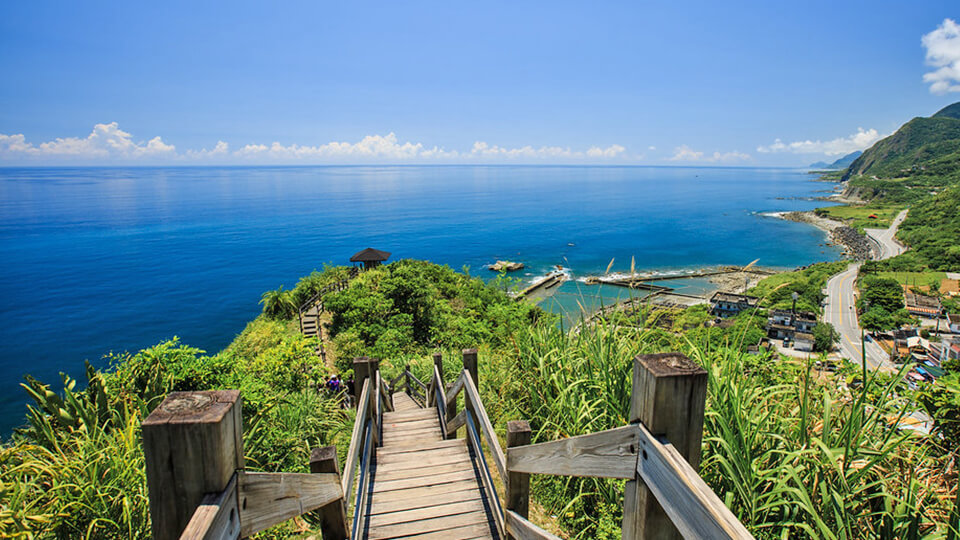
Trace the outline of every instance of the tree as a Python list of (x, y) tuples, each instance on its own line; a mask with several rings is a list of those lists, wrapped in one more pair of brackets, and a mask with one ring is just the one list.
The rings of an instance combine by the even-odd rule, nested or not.
[(293, 298), (292, 291), (285, 291), (282, 285), (279, 289), (264, 292), (259, 303), (263, 305), (263, 312), (267, 317), (276, 319), (289, 318), (293, 316), (298, 310)]
[(813, 330), (814, 342), (814, 351), (831, 351), (834, 345), (839, 343), (841, 337), (838, 331), (830, 323), (822, 322), (816, 325)]

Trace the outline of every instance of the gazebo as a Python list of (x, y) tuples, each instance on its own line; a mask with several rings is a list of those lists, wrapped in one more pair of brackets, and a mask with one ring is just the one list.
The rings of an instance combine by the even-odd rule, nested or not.
[(390, 257), (391, 253), (371, 248), (367, 248), (350, 257), (350, 261), (354, 263), (363, 263), (364, 269), (370, 269), (378, 266)]

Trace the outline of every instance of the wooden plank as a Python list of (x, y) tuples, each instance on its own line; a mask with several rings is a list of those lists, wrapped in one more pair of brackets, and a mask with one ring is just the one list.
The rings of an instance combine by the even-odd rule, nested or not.
[(739, 539), (752, 539), (753, 537), (713, 491), (706, 484), (697, 472), (680, 452), (670, 444), (652, 434), (641, 424), (638, 429), (641, 456), (638, 462), (637, 471), (647, 487), (654, 495), (674, 525), (684, 538)]
[(433, 436), (440, 438), (439, 427), (429, 427), (420, 429), (401, 431), (385, 431), (383, 435), (384, 441), (399, 440), (416, 439), (420, 437), (424, 437), (429, 438)]
[(422, 447), (407, 447), (401, 446), (389, 448), (383, 447), (377, 449), (377, 456), (389, 454), (403, 453), (434, 449), (458, 447), (465, 447), (465, 441), (462, 439), (452, 439), (454, 440), (426, 441)]
[(436, 418), (436, 412), (432, 410), (427, 410), (421, 409), (415, 411), (393, 412), (384, 414), (384, 420), (387, 422), (399, 423), (424, 420)]
[(490, 524), (477, 524), (451, 528), (439, 531), (420, 534), (404, 537), (404, 540), (460, 540), (489, 539), (493, 538)]
[(477, 416), (474, 420), (478, 422), (492, 456), (501, 478), (507, 478), (506, 465), (506, 458), (500, 446), (499, 441), (480, 398), (479, 393), (472, 377), (469, 372), (465, 372), (469, 375), (465, 379), (465, 388), (471, 404), (472, 404)]
[(442, 499), (446, 500), (449, 494), (460, 493), (472, 490), (479, 494), (479, 488), (475, 479), (471, 479), (429, 486), (416, 486), (404, 489), (385, 492), (373, 493), (373, 501), (380, 503), (394, 502), (405, 500), (413, 500), (418, 498), (427, 497)]
[(346, 494), (345, 500), (348, 507), (351, 494), (354, 474), (356, 469), (362, 444), (362, 435), (368, 409), (369, 391), (369, 386), (365, 380), (363, 386), (357, 406), (357, 411), (350, 444), (345, 462), (341, 484), (342, 491)]
[(512, 448), (508, 448), (507, 469), (512, 472), (590, 477), (632, 479), (635, 475), (637, 456), (638, 433), (636, 426), (626, 426), (610, 430), (554, 441)]
[(392, 469), (378, 470), (375, 476), (375, 481), (378, 482), (394, 480), (406, 478), (422, 477), (426, 474), (435, 475), (443, 474), (467, 470), (473, 470), (473, 464), (468, 460), (458, 462), (432, 466), (428, 467), (424, 466), (420, 469)]
[(287, 520), (343, 498), (343, 492), (339, 483), (339, 475), (332, 473), (251, 473), (239, 471), (238, 478), (241, 536), (247, 537)]
[(421, 520), (417, 522), (383, 526), (375, 528), (371, 527), (367, 536), (368, 540), (376, 540), (407, 536), (411, 535), (444, 530), (458, 527), (488, 523), (488, 516), (483, 512), (473, 512), (452, 516), (447, 516), (439, 518)]
[(414, 509), (381, 514), (375, 516), (371, 515), (369, 521), (371, 528), (419, 521), (476, 512), (485, 512), (485, 507), (483, 501), (479, 499), (464, 501), (457, 501), (446, 504)]
[[(470, 441), (470, 445), (478, 451), (478, 458), (477, 465), (481, 487), (490, 501), (498, 501), (496, 490), (489, 468), (482, 453), (481, 441), (479, 439), (479, 433), (474, 429), (468, 429), (467, 434)], [(502, 537), (505, 535), (503, 511), (498, 502), (493, 509), (493, 515), (498, 535)]]
[(416, 469), (456, 463), (462, 463), (467, 464), (471, 462), (471, 458), (465, 449), (458, 449), (447, 449), (422, 453), (414, 453), (402, 454), (391, 456), (386, 456), (377, 461), (378, 470), (382, 468), (386, 471), (387, 467), (391, 471), (407, 469)]
[(390, 491), (415, 487), (423, 487), (465, 480), (472, 480), (476, 482), (476, 476), (474, 470), (464, 470), (451, 473), (447, 473), (435, 475), (422, 475), (416, 478), (379, 482), (375, 482), (373, 486), (374, 493)]
[[(630, 414), (629, 418), (631, 423), (641, 424), (658, 436), (665, 435), (686, 458), (695, 470), (698, 466), (700, 457), (707, 379), (707, 374), (703, 369), (684, 355), (677, 353), (639, 355), (634, 359)], [(681, 538), (681, 533), (674, 525), (649, 488), (641, 479), (628, 482), (625, 487), (624, 510), (622, 525), (623, 537), (628, 539), (656, 537), (668, 540)]]
[(448, 493), (443, 496), (433, 496), (413, 498), (407, 496), (400, 500), (385, 502), (381, 502), (377, 496), (373, 498), (370, 515), (410, 510), (434, 506), (449, 504), (460, 501), (483, 500), (484, 496), (480, 492), (475, 486), (469, 486), (463, 490)]
[(408, 447), (414, 450), (420, 449), (422, 445), (442, 441), (438, 433), (425, 433), (408, 437), (396, 437), (392, 438), (383, 446), (381, 448), (393, 449), (395, 448)]
[(466, 424), (466, 409), (464, 409), (449, 421), (446, 425), (446, 434), (447, 438), (455, 436), (457, 431)]
[(240, 522), (237, 501), (237, 480), (235, 474), (223, 492), (205, 496), (180, 536), (180, 540), (231, 540), (240, 538)]
[(453, 384), (448, 392), (446, 392), (446, 405), (448, 406), (454, 403), (460, 391), (463, 389), (465, 381), (465, 375), (466, 371), (461, 371), (460, 375)]
[(514, 511), (508, 510), (506, 513), (506, 528), (509, 536), (518, 540), (561, 540), (560, 538), (542, 529), (529, 521)]
[(414, 420), (402, 422), (392, 422), (385, 420), (383, 428), (385, 432), (389, 431), (395, 433), (412, 430), (431, 429), (439, 430), (439, 422), (435, 417), (423, 420)]

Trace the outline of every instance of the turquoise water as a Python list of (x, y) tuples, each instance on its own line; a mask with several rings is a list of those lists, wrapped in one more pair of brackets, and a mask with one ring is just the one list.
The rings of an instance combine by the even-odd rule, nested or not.
[(346, 264), (351, 254), (368, 246), (392, 252), (394, 258), (426, 259), (484, 276), (491, 274), (484, 266), (498, 259), (520, 260), (528, 265), (519, 277), (532, 279), (559, 263), (571, 270), (573, 280), (562, 285), (548, 309), (579, 310), (577, 302), (611, 302), (625, 290), (605, 287), (601, 296), (575, 279), (602, 271), (614, 257), (614, 270), (627, 271), (634, 256), (639, 270), (673, 271), (706, 265), (759, 263), (768, 266), (789, 267), (838, 258), (838, 251), (822, 246), (824, 235), (812, 227), (762, 216), (762, 212), (809, 209), (823, 204), (803, 199), (832, 186), (814, 182), (796, 170), (729, 168), (464, 166), (391, 167), (127, 168), (0, 168), (0, 432), (22, 422), (26, 394), (17, 386), (25, 373), (56, 383), (60, 371), (80, 376), (84, 358), (102, 366), (102, 356), (111, 351), (136, 350), (174, 336), (213, 353), (227, 344), (259, 311), (259, 294), (282, 285), (291, 287), (299, 277), (326, 263)]

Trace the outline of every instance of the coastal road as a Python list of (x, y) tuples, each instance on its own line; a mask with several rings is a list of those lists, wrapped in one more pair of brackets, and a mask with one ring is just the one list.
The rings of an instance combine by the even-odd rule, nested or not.
[(902, 210), (895, 218), (892, 222), (890, 227), (886, 229), (864, 229), (868, 236), (880, 246), (880, 252), (878, 260), (887, 259), (901, 254), (907, 249), (895, 239), (895, 235), (898, 228), (907, 215), (907, 210)]
[[(863, 355), (861, 344), (861, 330), (858, 322), (855, 301), (854, 286), (860, 263), (851, 263), (846, 270), (830, 278), (827, 284), (827, 296), (824, 311), (824, 320), (832, 324), (841, 335), (840, 351), (842, 356), (855, 362), (860, 362)], [(866, 229), (866, 233), (880, 247), (878, 259), (885, 259), (901, 254), (905, 249), (895, 238), (897, 229), (906, 216), (907, 209), (899, 213), (887, 229)], [(885, 371), (895, 371), (896, 367), (889, 359), (888, 354), (877, 344), (871, 340), (866, 341), (866, 362), (871, 370), (881, 369)]]
[[(834, 326), (841, 336), (840, 353), (844, 357), (858, 364), (862, 359), (861, 332), (858, 322), (855, 303), (854, 286), (860, 263), (852, 263), (846, 270), (831, 277), (827, 284), (827, 297), (824, 309), (824, 320)], [(872, 370), (895, 371), (896, 368), (882, 348), (873, 341), (867, 341), (866, 360), (868, 367)]]

